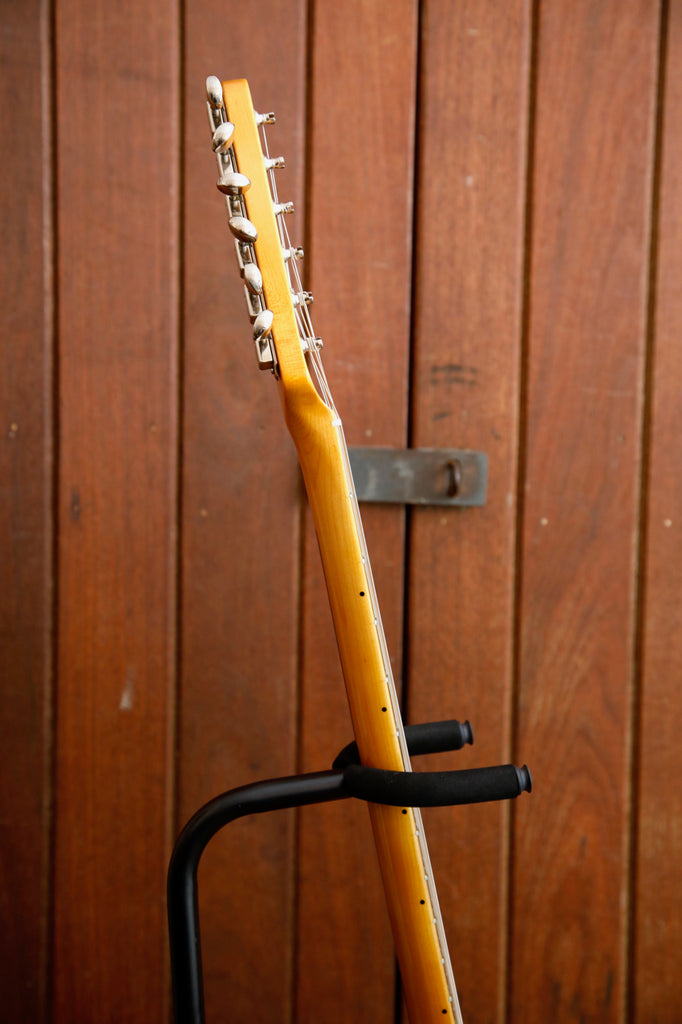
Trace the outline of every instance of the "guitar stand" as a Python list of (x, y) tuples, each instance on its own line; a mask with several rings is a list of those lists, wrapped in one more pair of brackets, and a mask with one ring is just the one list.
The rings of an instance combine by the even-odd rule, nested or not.
[[(196, 812), (179, 835), (169, 864), (167, 890), (170, 950), (175, 1024), (204, 1024), (203, 988), (198, 911), (197, 871), (200, 858), (209, 840), (229, 822), (246, 815), (355, 797), (370, 802), (409, 807), (442, 806), (509, 799), (531, 790), (532, 782), (527, 765), (519, 768), (511, 764), (457, 771), (423, 772), (388, 771), (360, 764), (356, 743), (352, 743), (343, 749), (333, 763), (332, 770), (262, 781), (232, 790), (213, 799)], [(453, 720), (405, 727), (405, 733), (409, 754), (414, 755), (460, 749), (465, 743), (474, 743), (470, 723)]]

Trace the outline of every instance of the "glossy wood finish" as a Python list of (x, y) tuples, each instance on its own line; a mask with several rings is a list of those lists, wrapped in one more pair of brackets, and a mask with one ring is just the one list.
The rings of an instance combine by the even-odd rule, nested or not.
[(57, 275), (59, 348), (58, 621), (53, 983), (54, 1016), (58, 1020), (161, 1021), (167, 1006), (167, 970), (164, 943), (164, 876), (172, 831), (177, 497), (178, 237), (177, 162), (165, 154), (178, 154), (177, 6), (152, 0), (131, 6), (123, 19), (117, 10), (65, 2), (56, 9), (57, 222), (59, 226)]
[[(354, 5), (352, 19), (344, 5), (315, 5), (311, 39), (309, 209), (308, 247), (311, 257), (309, 284), (315, 294), (314, 322), (325, 343), (324, 363), (349, 444), (404, 445), (407, 437), (411, 243), (418, 6), (403, 0), (398, 3), (370, 2)], [(299, 1022), (317, 1021), (321, 1006), (334, 1009), (339, 1021), (386, 1024), (394, 1019), (395, 957), (367, 813), (364, 807), (346, 804), (301, 814), (298, 971), (301, 982), (296, 1014)], [(326, 764), (347, 741), (351, 727), (314, 532), (306, 518), (302, 633), (301, 766), (307, 769)], [(402, 666), (404, 511), (377, 508), (363, 511), (365, 530), (395, 679), (400, 689)]]
[(642, 437), (658, 60), (658, 14), (650, 4), (566, 4), (541, 10), (538, 26), (530, 246), (527, 372), (523, 462), (517, 746), (540, 780), (531, 807), (521, 806), (515, 822), (511, 975), (511, 1012), (513, 1021), (543, 1018), (607, 1022), (624, 1019), (627, 1003), (633, 676), (637, 606), (637, 540), (640, 499)]
[[(12, 157), (5, 165), (0, 201), (0, 233), (3, 240), (2, 269), (0, 276), (0, 402), (3, 418), (0, 434), (0, 477), (4, 494), (0, 506), (0, 563), (3, 572), (0, 593), (0, 675), (2, 694), (0, 717), (0, 913), (0, 1004), (5, 1020), (43, 1020), (47, 1011), (50, 946), (50, 868), (53, 629), (53, 405), (52, 382), (54, 340), (52, 176), (52, 137), (50, 94), (49, 4), (4, 5), (0, 22), (0, 106), (3, 136), (11, 146)], [(31, 84), (24, 92), (20, 83)]]
[(679, 863), (682, 857), (682, 796), (675, 777), (678, 753), (677, 728), (682, 712), (680, 686), (671, 685), (682, 663), (682, 621), (679, 597), (682, 578), (680, 527), (682, 520), (682, 480), (680, 469), (682, 351), (680, 344), (682, 309), (679, 285), (679, 264), (682, 241), (682, 190), (679, 176), (682, 142), (678, 128), (682, 111), (682, 79), (679, 72), (682, 49), (682, 8), (671, 3), (665, 24), (660, 81), (660, 151), (658, 155), (657, 228), (652, 254), (654, 290), (651, 303), (651, 376), (649, 382), (644, 500), (643, 565), (643, 589), (641, 605), (641, 670), (637, 700), (639, 709), (637, 778), (639, 810), (636, 833), (634, 943), (631, 953), (634, 1019), (671, 1024), (680, 1014), (678, 951), (682, 940)]
[[(184, 249), (185, 271), (183, 405), (181, 669), (178, 776), (178, 823), (187, 819), (199, 805), (225, 789), (259, 779), (289, 774), (296, 770), (299, 581), (300, 483), (295, 453), (282, 421), (281, 405), (271, 374), (258, 373), (223, 198), (215, 188), (217, 173), (205, 111), (205, 76), (248, 77), (258, 102), (278, 113), (271, 137), (288, 164), (278, 176), (283, 197), (294, 201), (302, 231), (306, 117), (304, 99), (306, 24), (304, 4), (289, 4), (279, 17), (268, 2), (250, 3), (237, 10), (231, 4), (188, 5), (185, 14), (185, 58)], [(208, 1021), (222, 1019), (228, 1005), (235, 1020), (247, 1020), (258, 1013), (277, 1021), (292, 1020), (295, 891), (294, 818), (284, 812), (237, 825), (218, 836), (202, 858), (200, 899)]]
[[(491, 484), (484, 509), (415, 509), (411, 517), (408, 588), (409, 612), (409, 715), (413, 722), (448, 717), (471, 718), (476, 746), (457, 755), (456, 767), (510, 761), (513, 666), (517, 450), (520, 358), (524, 280), (525, 185), (531, 13), (526, 3), (505, 4), (503, 17), (497, 4), (462, 4), (453, 18), (444, 2), (425, 5), (422, 26), (420, 118), (420, 156), (417, 185), (416, 294), (411, 443), (417, 447), (459, 446), (487, 452)], [(506, 989), (508, 866), (504, 836), (509, 824), (509, 807), (501, 805), (442, 810), (425, 815), (436, 876), (443, 879), (442, 901), (464, 1021), (503, 1020)], [(442, 766), (455, 767), (453, 758), (441, 758)]]
[[(512, 757), (531, 765), (536, 789), (513, 806), (432, 811), (426, 823), (466, 1024), (511, 1021), (675, 1022), (682, 1004), (677, 956), (681, 895), (677, 728), (679, 713), (679, 322), (680, 2), (563, 2), (237, 3), (101, 5), (77, 0), (16, 4), (7, 0), (0, 21), (5, 170), (2, 209), (3, 564), (0, 867), (3, 1021), (168, 1021), (164, 878), (172, 834), (200, 803), (231, 785), (327, 764), (351, 732), (318, 553), (274, 382), (256, 370), (203, 111), (204, 76), (248, 77), (257, 106), (277, 111), (272, 147), (287, 157), (280, 194), (296, 203), (291, 235), (308, 247), (305, 270), (330, 381), (351, 444), (462, 444), (485, 450), (491, 461), (487, 506), (448, 513), (373, 507), (365, 522), (394, 671), (406, 684), (408, 717), (470, 716), (477, 744), (445, 761), (468, 766)], [(200, 879), (209, 1020), (391, 1024), (399, 1013), (393, 950), (366, 809), (345, 803), (235, 825), (206, 854)]]

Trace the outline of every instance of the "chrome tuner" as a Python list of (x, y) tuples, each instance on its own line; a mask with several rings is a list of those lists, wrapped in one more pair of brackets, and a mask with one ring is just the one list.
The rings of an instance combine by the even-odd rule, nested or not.
[(221, 83), (217, 76), (211, 75), (206, 80), (206, 87), (207, 99), (210, 105), (214, 109), (219, 109), (223, 107), (223, 96)]
[(224, 121), (219, 124), (213, 133), (212, 142), (212, 147), (215, 152), (220, 154), (225, 153), (232, 143), (232, 137), (234, 133), (234, 125), (228, 121)]
[(229, 218), (229, 227), (235, 237), (241, 241), (246, 242), (255, 242), (258, 236), (256, 227), (252, 222), (245, 217), (236, 215)]
[(219, 191), (228, 196), (236, 197), (247, 191), (251, 183), (247, 176), (237, 172), (229, 172), (222, 175), (217, 184)]

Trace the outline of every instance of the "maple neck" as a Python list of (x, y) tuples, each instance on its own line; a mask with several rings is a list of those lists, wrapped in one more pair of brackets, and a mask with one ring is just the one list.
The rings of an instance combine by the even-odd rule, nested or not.
[[(288, 424), (294, 418), (293, 431), (316, 529), (357, 745), (363, 764), (400, 771), (411, 770), (399, 706), (340, 421), (320, 414), (320, 421), (304, 428), (296, 421), (301, 412), (285, 409)], [(462, 1020), (420, 812), (416, 809), (370, 804), (369, 808), (408, 1011), (413, 1024), (438, 1020)]]
[[(410, 771), (409, 757), (341, 422), (331, 399), (300, 279), (284, 219), (287, 204), (279, 204), (273, 178), (276, 165), (269, 157), (263, 128), (269, 117), (256, 115), (245, 80), (222, 83), (209, 79), (209, 113), (221, 177), (218, 186), (226, 195), (229, 219), (245, 287), (259, 366), (272, 370), (279, 382), (286, 423), (297, 449), (319, 545), (358, 750), (364, 765), (399, 771)], [(420, 814), (413, 808), (368, 804), (401, 973), (404, 994), (412, 1024), (462, 1020)]]

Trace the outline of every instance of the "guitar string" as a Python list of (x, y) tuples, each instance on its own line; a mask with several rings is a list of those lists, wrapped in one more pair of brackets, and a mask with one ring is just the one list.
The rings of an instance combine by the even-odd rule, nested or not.
[[(412, 770), (402, 727), (402, 717), (390, 666), (390, 657), (387, 647), (370, 563), (352, 474), (347, 446), (341, 420), (334, 404), (318, 348), (308, 346), (308, 362), (312, 364), (320, 383), (325, 402), (335, 418), (335, 424), (345, 471), (348, 495), (352, 508), (354, 521), (359, 539), (363, 565), (368, 585), (368, 594), (373, 612), (385, 674), (385, 682), (388, 688), (396, 725), (404, 770)], [(314, 338), (314, 331), (309, 311), (304, 303), (294, 308), (297, 319), (300, 311), (306, 338)], [(298, 269), (293, 258), (287, 262), (287, 269), (294, 263), (289, 275), (294, 277), (292, 291), (301, 296), (303, 289)], [(283, 248), (292, 248), (284, 215), (280, 214), (277, 218)], [(270, 168), (269, 173), (274, 202), (279, 203), (274, 170)], [(269, 158), (266, 128), (261, 124), (264, 155)]]
[[(359, 542), (376, 632), (385, 674), (385, 681), (396, 727), (396, 733), (404, 770), (412, 771), (404, 730), (401, 711), (394, 679), (361, 517), (342, 423), (333, 401), (319, 349), (315, 342), (315, 334), (307, 304), (301, 300), (304, 293), (296, 259), (293, 255), (285, 262), (292, 292), (300, 297), (294, 310), (302, 337), (308, 341), (308, 365), (312, 370), (322, 398), (333, 414), (340, 450), (343, 458), (348, 492)], [(420, 808), (411, 808), (414, 825), (425, 873), (425, 880), (433, 911), (433, 920), (441, 953), (441, 960), (449, 993), (449, 1000), (456, 1024), (463, 1024), (455, 980), (429, 853), (425, 837)], [(282, 247), (291, 253), (292, 247), (284, 213), (276, 216)], [(268, 171), (274, 203), (279, 203), (274, 167)], [(261, 124), (263, 152), (266, 158), (270, 157), (265, 124)]]
[[(285, 264), (291, 290), (300, 300), (294, 308), (295, 317), (301, 338), (307, 343), (308, 365), (321, 397), (334, 416), (335, 422), (340, 421), (323, 367), (308, 306), (303, 299), (304, 291), (296, 257), (292, 254)], [(276, 218), (280, 235), (280, 240), (283, 250), (294, 253), (284, 214), (280, 213)], [(270, 167), (268, 174), (274, 203), (279, 203), (276, 180), (275, 169)], [(270, 158), (266, 131), (264, 122), (261, 126), (262, 147), (266, 159)]]

